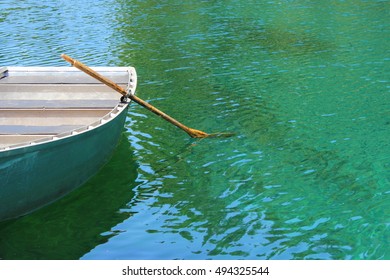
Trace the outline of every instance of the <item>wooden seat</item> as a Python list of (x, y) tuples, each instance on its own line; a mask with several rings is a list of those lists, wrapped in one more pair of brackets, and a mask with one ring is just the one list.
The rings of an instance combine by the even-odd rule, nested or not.
[(70, 131), (84, 127), (81, 125), (57, 125), (43, 126), (39, 126), (13, 125), (0, 125), (0, 135), (54, 135), (67, 132)]
[(101, 109), (107, 109), (114, 108), (118, 104), (119, 98), (117, 100), (113, 99), (99, 100), (92, 99), (94, 100), (0, 100), (0, 110), (3, 109), (83, 109), (81, 108), (90, 109), (98, 108)]

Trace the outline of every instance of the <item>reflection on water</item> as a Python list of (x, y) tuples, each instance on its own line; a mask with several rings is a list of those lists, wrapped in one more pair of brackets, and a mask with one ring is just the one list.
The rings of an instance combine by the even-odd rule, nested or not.
[[(100, 221), (110, 221), (100, 226), (96, 219), (79, 227), (95, 233), (74, 246), (90, 245), (73, 256), (61, 248), (63, 258), (107, 259), (388, 259), (389, 221), (390, 168), (388, 52), (386, 48), (389, 8), (381, 1), (350, 2), (340, 1), (327, 2), (255, 1), (218, 2), (134, 1), (119, 0), (106, 5), (97, 0), (96, 7), (103, 8), (96, 13), (80, 13), (76, 20), (81, 22), (60, 36), (67, 35), (82, 27), (85, 31), (76, 36), (79, 41), (50, 41), (53, 48), (68, 48), (88, 63), (136, 66), (139, 77), (138, 95), (191, 127), (209, 132), (235, 131), (236, 137), (198, 140), (189, 139), (186, 134), (134, 104), (129, 113), (126, 134), (138, 166), (137, 177), (123, 184), (123, 194), (111, 197), (120, 213), (111, 219), (102, 216), (114, 214), (117, 210), (102, 211)], [(6, 45), (15, 45), (16, 54), (0, 54), (5, 63), (39, 64), (31, 53), (37, 53), (38, 41), (24, 40), (33, 47), (25, 58), (19, 58), (22, 52), (9, 38)], [(98, 14), (104, 17), (99, 24), (100, 33), (91, 33)], [(19, 30), (25, 24), (20, 18), (18, 25), (7, 20), (13, 30)], [(46, 237), (56, 242), (62, 235), (51, 231)], [(11, 258), (16, 249), (9, 249), (3, 258)], [(79, 9), (98, 9), (85, 2)], [(25, 254), (25, 258), (38, 258), (37, 253)], [(58, 64), (58, 59), (53, 57), (47, 64)], [(47, 34), (51, 38), (58, 36), (53, 30)], [(9, 227), (8, 237), (18, 229)], [(101, 182), (96, 180), (89, 183), (90, 188)], [(39, 34), (46, 34), (43, 29), (33, 28)], [(26, 240), (25, 244), (33, 245), (40, 242)], [(91, 209), (105, 203), (91, 203)], [(42, 209), (42, 216), (53, 211)], [(111, 177), (111, 171), (105, 171), (104, 176)], [(20, 219), (20, 228), (28, 228)]]

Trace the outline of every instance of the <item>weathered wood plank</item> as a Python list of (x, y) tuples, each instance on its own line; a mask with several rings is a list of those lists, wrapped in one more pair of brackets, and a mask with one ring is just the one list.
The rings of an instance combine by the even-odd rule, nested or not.
[[(36, 83), (45, 84), (96, 84), (100, 84), (100, 82), (77, 69), (72, 67), (8, 67), (8, 76), (0, 80), (0, 83), (9, 83), (32, 84)], [(129, 80), (129, 71), (133, 68), (129, 67), (95, 67), (94, 69), (103, 75), (111, 79), (116, 83), (127, 84)]]
[[(42, 94), (46, 94), (45, 98), (52, 99), (56, 99), (56, 95), (62, 95), (67, 94), (69, 99), (78, 98), (76, 97), (79, 93), (84, 98), (88, 98), (89, 94), (91, 94), (91, 98), (100, 98), (100, 96), (112, 96), (112, 98), (119, 98), (122, 96), (112, 89), (102, 84), (90, 84), (86, 85), (80, 84), (59, 84), (55, 85), (47, 84), (0, 84), (0, 100), (7, 99), (5, 96), (15, 96), (15, 98), (19, 98), (36, 99), (36, 97)], [(123, 87), (126, 88), (126, 84), (119, 84)], [(27, 95), (31, 97), (29, 97), (22, 95)]]
[[(13, 73), (9, 73), (9, 75), (0, 80), (0, 83), (7, 84), (37, 84), (35, 83), (44, 84), (99, 84), (100, 82), (93, 78), (86, 75), (82, 73), (76, 73), (72, 75), (65, 75), (57, 76), (50, 73), (41, 72), (40, 75), (36, 74), (28, 75), (16, 75)], [(117, 83), (128, 83), (128, 77), (122, 75), (118, 75), (106, 74), (105, 76)]]
[(15, 125), (0, 125), (0, 135), (53, 135), (70, 131), (83, 127), (83, 125), (67, 125), (45, 126), (37, 126)]
[[(14, 72), (20, 72), (24, 73), (29, 72), (79, 72), (80, 74), (80, 70), (74, 67), (62, 66), (49, 66), (45, 67), (39, 66), (31, 66), (27, 67), (19, 66), (7, 66), (8, 70)], [(132, 67), (116, 67), (102, 66), (99, 66), (95, 67), (90, 67), (96, 71), (101, 72), (125, 72), (129, 69), (135, 69)]]
[(108, 109), (48, 109), (44, 110), (34, 109), (27, 110), (11, 109), (0, 109), (0, 125), (26, 125), (39, 126), (62, 125), (86, 125), (95, 122), (99, 120), (106, 115), (112, 110)]
[(113, 99), (105, 100), (52, 100), (26, 100), (0, 100), (0, 109), (98, 109), (96, 108), (103, 109), (113, 109), (117, 105), (119, 100), (111, 100)]

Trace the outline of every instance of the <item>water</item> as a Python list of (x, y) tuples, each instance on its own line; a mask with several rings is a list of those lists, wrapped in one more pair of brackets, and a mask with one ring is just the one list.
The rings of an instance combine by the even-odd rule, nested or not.
[(29, 0), (14, 4), (0, 0), (0, 65), (68, 65), (58, 57), (64, 52), (90, 65), (136, 66), (139, 77), (138, 95), (191, 127), (208, 132), (236, 132), (235, 137), (196, 140), (135, 104), (131, 106), (123, 138), (111, 161), (87, 184), (62, 200), (35, 213), (0, 225), (0, 258), (7, 259), (390, 259), (390, 176), (389, 13), (389, 1), (184, 1), (40, 1)]

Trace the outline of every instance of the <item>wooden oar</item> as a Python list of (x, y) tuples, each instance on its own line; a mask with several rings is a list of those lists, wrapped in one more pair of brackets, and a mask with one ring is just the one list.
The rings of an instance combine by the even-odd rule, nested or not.
[(64, 54), (60, 56), (75, 67), (96, 79), (123, 95), (128, 97), (132, 100), (137, 103), (159, 116), (163, 118), (169, 122), (183, 130), (193, 138), (197, 138), (216, 137), (221, 136), (226, 137), (233, 136), (233, 133), (217, 133), (209, 134), (202, 131), (190, 128), (181, 123), (138, 97), (133, 94), (128, 94), (126, 90), (121, 87), (117, 84), (105, 77), (101, 75), (89, 67), (78, 61)]

